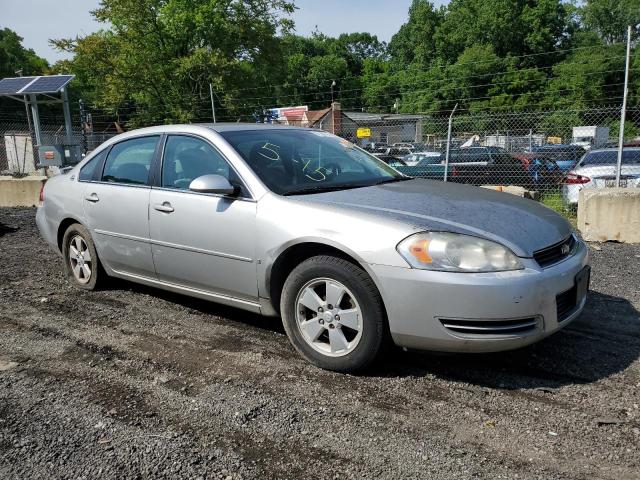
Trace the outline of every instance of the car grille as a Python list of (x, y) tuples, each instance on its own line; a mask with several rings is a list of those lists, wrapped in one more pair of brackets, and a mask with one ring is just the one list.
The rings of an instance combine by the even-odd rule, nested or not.
[(577, 286), (573, 286), (572, 288), (566, 291), (561, 293), (556, 296), (557, 320), (559, 323), (567, 319), (573, 312), (577, 306)]
[(559, 243), (538, 251), (534, 252), (534, 258), (541, 267), (544, 268), (555, 264), (561, 261), (570, 255), (575, 245), (576, 240), (572, 234), (565, 240)]
[(439, 320), (446, 329), (459, 334), (476, 335), (509, 335), (533, 331), (537, 328), (538, 322), (536, 317), (508, 320), (490, 320), (492, 321), (478, 320), (444, 319)]

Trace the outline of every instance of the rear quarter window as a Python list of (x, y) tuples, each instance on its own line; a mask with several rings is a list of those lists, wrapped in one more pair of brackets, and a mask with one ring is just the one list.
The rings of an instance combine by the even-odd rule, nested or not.
[[(607, 165), (613, 165), (617, 163), (617, 151), (612, 150), (610, 151), (602, 151), (590, 152), (584, 157), (580, 163), (580, 166)], [(623, 150), (622, 164), (629, 165), (636, 165), (640, 164), (640, 150)]]
[(95, 170), (102, 162), (106, 156), (108, 148), (102, 152), (98, 154), (89, 160), (86, 164), (81, 167), (80, 172), (78, 177), (79, 181), (90, 181), (94, 179)]

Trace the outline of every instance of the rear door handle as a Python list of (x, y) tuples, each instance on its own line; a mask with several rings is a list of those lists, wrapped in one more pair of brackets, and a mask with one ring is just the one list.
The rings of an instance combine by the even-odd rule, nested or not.
[(154, 205), (154, 209), (161, 212), (170, 213), (174, 211), (174, 209), (169, 202), (164, 202), (161, 204), (156, 204)]
[(99, 198), (97, 194), (95, 193), (93, 193), (88, 196), (85, 197), (85, 201), (86, 200), (90, 202), (95, 203), (99, 201)]

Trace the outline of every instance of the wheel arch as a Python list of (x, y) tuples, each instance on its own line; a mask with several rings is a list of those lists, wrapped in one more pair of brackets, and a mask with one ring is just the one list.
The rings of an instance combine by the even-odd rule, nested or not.
[(384, 298), (377, 279), (368, 265), (353, 252), (341, 245), (330, 244), (319, 241), (315, 239), (307, 239), (287, 246), (279, 253), (267, 269), (266, 274), (266, 288), (267, 286), (271, 306), (276, 314), (280, 315), (280, 301), (283, 287), (286, 280), (293, 269), (302, 262), (312, 257), (319, 255), (331, 255), (348, 261), (365, 271), (373, 281), (382, 299), (385, 316), (386, 316), (386, 307)]
[(56, 234), (56, 243), (59, 251), (62, 252), (62, 244), (65, 232), (70, 226), (74, 224), (78, 224), (83, 225), (86, 229), (86, 226), (78, 219), (74, 217), (69, 216), (62, 219), (58, 226)]

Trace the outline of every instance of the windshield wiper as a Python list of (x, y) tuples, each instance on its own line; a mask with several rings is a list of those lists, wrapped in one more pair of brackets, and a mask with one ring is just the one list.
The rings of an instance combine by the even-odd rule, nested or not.
[(371, 183), (347, 184), (327, 186), (314, 186), (305, 188), (290, 190), (283, 193), (282, 195), (287, 196), (291, 195), (320, 193), (327, 192), (351, 189), (368, 187), (387, 183), (411, 180), (411, 177), (398, 177), (396, 178), (386, 179)]
[(322, 186), (316, 186), (298, 189), (289, 190), (283, 193), (284, 196), (303, 194), (309, 194), (336, 191), (371, 186), (371, 184), (343, 184), (345, 185)]
[(385, 179), (377, 182), (371, 185), (378, 185), (390, 183), (412, 180), (414, 178), (410, 177), (406, 176), (407, 177), (398, 177), (389, 179)]

